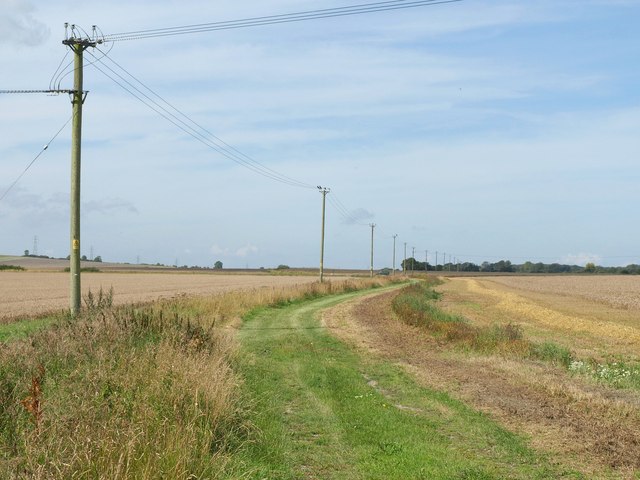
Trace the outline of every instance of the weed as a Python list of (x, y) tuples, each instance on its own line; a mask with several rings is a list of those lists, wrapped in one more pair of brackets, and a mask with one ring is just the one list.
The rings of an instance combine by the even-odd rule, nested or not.
[(85, 305), (87, 309), (89, 314), (94, 314), (111, 308), (113, 304), (114, 291), (112, 286), (106, 293), (101, 286), (97, 295), (94, 295), (90, 289), (84, 297)]
[(29, 391), (29, 395), (20, 402), (24, 408), (29, 414), (32, 421), (35, 427), (36, 432), (39, 433), (42, 420), (42, 383), (44, 378), (45, 370), (42, 365), (38, 365), (38, 374), (31, 377), (31, 387)]

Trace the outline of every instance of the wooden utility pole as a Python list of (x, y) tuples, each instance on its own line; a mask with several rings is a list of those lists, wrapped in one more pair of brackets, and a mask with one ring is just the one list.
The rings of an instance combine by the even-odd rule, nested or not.
[(396, 255), (396, 239), (398, 235), (394, 233), (393, 238), (393, 251), (392, 270), (392, 275), (395, 275)]
[(318, 186), (319, 191), (322, 195), (322, 217), (321, 236), (320, 259), (320, 266), (319, 270), (320, 282), (323, 283), (323, 267), (324, 247), (325, 225), (325, 212), (326, 196), (330, 189)]
[(370, 276), (373, 277), (374, 253), (374, 229), (376, 225), (373, 223), (370, 224), (371, 230), (371, 242), (370, 263)]
[(89, 47), (95, 47), (98, 42), (85, 38), (72, 37), (64, 39), (62, 43), (70, 48), (74, 54), (74, 87), (70, 94), (73, 111), (72, 122), (71, 167), (70, 206), (70, 305), (71, 316), (75, 316), (79, 313), (81, 306), (80, 246), (80, 193), (81, 171), (81, 145), (82, 123), (82, 107), (86, 95), (83, 89), (83, 52)]

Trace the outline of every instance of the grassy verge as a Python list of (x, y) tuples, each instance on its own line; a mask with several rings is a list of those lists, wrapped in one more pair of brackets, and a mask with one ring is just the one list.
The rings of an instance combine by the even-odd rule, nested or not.
[(26, 337), (0, 343), (0, 478), (111, 478), (218, 478), (231, 458), (243, 443), (250, 426), (245, 419), (238, 393), (239, 378), (230, 366), (236, 350), (228, 328), (218, 328), (257, 307), (285, 305), (302, 299), (373, 286), (380, 283), (344, 281), (322, 284), (311, 284), (290, 288), (267, 288), (202, 298), (184, 298), (145, 305), (111, 308), (108, 293), (87, 299), (87, 307), (81, 317), (73, 320), (62, 318), (37, 331), (25, 332)]
[(4, 324), (0, 324), (0, 342), (7, 342), (23, 338), (39, 330), (47, 327), (53, 324), (61, 318), (59, 317), (46, 317), (44, 318), (40, 318), (15, 322)]
[(13, 271), (23, 271), (26, 269), (20, 266), (10, 265), (0, 265), (0, 271), (12, 270)]
[(413, 284), (404, 288), (392, 303), (393, 310), (404, 322), (427, 329), (437, 338), (461, 348), (488, 354), (499, 354), (511, 357), (534, 359), (552, 363), (567, 369), (570, 373), (588, 376), (602, 383), (618, 388), (627, 388), (640, 389), (640, 364), (620, 361), (614, 361), (602, 364), (594, 360), (578, 360), (571, 351), (552, 342), (536, 343), (526, 339), (521, 328), (515, 323), (499, 324), (488, 327), (479, 327), (473, 325), (463, 317), (446, 313), (435, 304), (441, 295), (432, 288), (438, 284), (436, 279), (426, 282)]
[(231, 459), (226, 471), (227, 478), (417, 479), (493, 479), (578, 478), (555, 469), (529, 449), (521, 438), (504, 430), (486, 417), (443, 393), (420, 387), (397, 366), (371, 358), (360, 358), (354, 351), (328, 334), (320, 325), (317, 316), (318, 311), (357, 295), (352, 293), (287, 307), (256, 312), (248, 318), (241, 333), (242, 349), (237, 364), (245, 379), (243, 391), (246, 404), (251, 405), (250, 423), (256, 428), (247, 431), (244, 447)]

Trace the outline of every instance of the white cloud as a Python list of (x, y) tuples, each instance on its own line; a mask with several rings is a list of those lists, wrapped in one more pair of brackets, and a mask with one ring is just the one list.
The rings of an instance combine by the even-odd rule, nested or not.
[(228, 248), (223, 248), (216, 244), (215, 244), (210, 247), (210, 252), (215, 255), (226, 255), (230, 252)]
[(258, 248), (255, 246), (250, 244), (246, 244), (248, 245), (241, 247), (236, 250), (236, 256), (242, 258), (246, 257), (251, 254), (254, 254), (258, 252)]
[(578, 253), (576, 254), (569, 254), (562, 258), (558, 263), (573, 265), (578, 265), (583, 266), (589, 263), (593, 263), (597, 265), (602, 265), (602, 258), (599, 254), (585, 253)]

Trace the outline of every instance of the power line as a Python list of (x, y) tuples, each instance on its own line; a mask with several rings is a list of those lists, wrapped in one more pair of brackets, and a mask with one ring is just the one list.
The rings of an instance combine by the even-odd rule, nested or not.
[(329, 201), (343, 218), (350, 224), (358, 225), (363, 226), (369, 226), (369, 224), (363, 223), (354, 215), (349, 210), (339, 199), (333, 191), (331, 196), (329, 196)]
[(15, 180), (4, 192), (0, 197), (1, 202), (6, 196), (36, 161), (48, 148), (51, 144), (71, 121), (73, 118), (73, 114), (47, 143), (43, 147), (40, 151), (31, 161), (24, 170)]
[[(225, 142), (166, 100), (112, 59), (106, 53), (101, 51), (104, 55), (98, 59), (91, 52), (87, 52), (97, 60), (92, 64), (95, 68), (141, 102), (190, 136), (234, 162), (258, 174), (284, 184), (300, 188), (315, 189), (316, 187), (280, 173), (260, 163), (241, 151)], [(103, 62), (103, 59), (107, 59), (121, 71), (137, 83), (142, 89), (137, 86), (111, 67)], [(110, 74), (97, 65), (99, 62)]]
[(41, 93), (52, 94), (69, 93), (73, 93), (73, 90), (65, 89), (48, 89), (46, 90), (42, 89), (40, 90), (35, 89), (31, 90), (0, 90), (0, 94), (36, 94)]
[(225, 30), (304, 21), (309, 20), (355, 15), (404, 9), (460, 2), (461, 0), (394, 0), (388, 1), (361, 4), (332, 8), (298, 12), (285, 14), (256, 17), (243, 19), (172, 27), (119, 33), (104, 35), (101, 39), (105, 42), (122, 41), (198, 33), (220, 30)]

